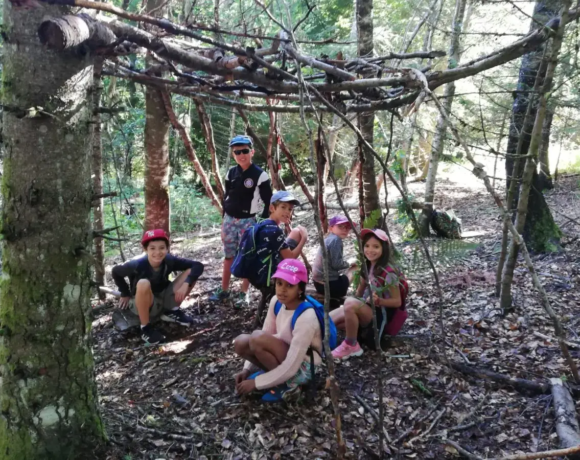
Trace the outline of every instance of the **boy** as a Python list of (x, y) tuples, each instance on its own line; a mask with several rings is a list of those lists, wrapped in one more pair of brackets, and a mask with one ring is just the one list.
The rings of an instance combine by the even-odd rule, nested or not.
[[(262, 169), (252, 163), (254, 152), (252, 140), (249, 136), (240, 135), (234, 137), (230, 142), (232, 155), (237, 165), (229, 169), (226, 175), (223, 208), (223, 221), (221, 235), (224, 247), (225, 256), (222, 274), (222, 285), (210, 296), (209, 301), (220, 302), (230, 297), (229, 289), (231, 274), (231, 266), (239, 245), (241, 237), (245, 230), (257, 222), (255, 217), (258, 212), (260, 203), (270, 203), (272, 192), (269, 176)], [(249, 286), (248, 280), (244, 279), (242, 283), (241, 292), (233, 305), (238, 308), (247, 305), (247, 293)], [(261, 218), (268, 218), (268, 209), (265, 204)]]
[[(112, 275), (114, 280), (121, 293), (119, 304), (120, 309), (130, 308), (133, 313), (139, 316), (141, 326), (142, 340), (153, 345), (165, 341), (165, 336), (150, 324), (150, 318), (156, 319), (160, 316), (162, 321), (178, 323), (187, 327), (193, 323), (193, 319), (180, 310), (179, 306), (189, 293), (204, 270), (204, 266), (199, 262), (174, 256), (169, 253), (170, 240), (166, 233), (163, 229), (145, 231), (141, 242), (146, 254), (119, 265), (113, 266)], [(175, 271), (183, 271), (173, 282), (169, 282), (169, 275)], [(129, 286), (126, 281), (125, 277), (129, 278)]]
[(283, 223), (288, 224), (291, 219), (294, 207), (301, 203), (288, 191), (279, 191), (274, 193), (270, 201), (269, 212), (269, 219), (259, 223), (255, 233), (256, 254), (261, 261), (271, 255), (271, 262), (259, 264), (253, 273), (249, 274), (250, 282), (264, 293), (264, 288), (273, 291), (270, 281), (271, 276), (275, 271), (281, 259), (297, 259), (308, 239), (306, 228), (300, 226), (292, 230), (286, 239), (283, 231), (279, 225)]

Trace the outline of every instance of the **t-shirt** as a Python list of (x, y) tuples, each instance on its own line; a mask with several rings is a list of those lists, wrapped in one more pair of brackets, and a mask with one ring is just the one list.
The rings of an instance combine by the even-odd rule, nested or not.
[[(341, 238), (331, 232), (325, 239), (325, 245), (327, 249), (329, 258), (329, 269), (328, 273), (329, 281), (333, 281), (338, 280), (341, 271), (346, 269), (349, 267), (349, 263), (344, 259), (343, 252), (343, 242)], [(320, 283), (324, 283), (324, 269), (322, 248), (319, 248), (313, 267), (313, 279)]]
[[(365, 300), (370, 301), (371, 292), (369, 284), (381, 291), (379, 295), (378, 291), (374, 290), (381, 298), (386, 299), (392, 298), (391, 297), (389, 290), (393, 285), (399, 287), (401, 271), (391, 266), (392, 271), (383, 270), (382, 275), (377, 278), (374, 274), (374, 267), (370, 267), (369, 272), (370, 282), (366, 288), (363, 296)], [(396, 308), (386, 308), (387, 318), (389, 321), (396, 312)]]
[[(256, 248), (256, 255), (260, 260), (264, 260), (268, 255), (272, 254), (272, 265), (266, 263), (257, 269), (255, 279), (264, 279), (268, 280), (274, 273), (279, 263), (282, 259), (280, 251), (289, 248), (283, 231), (273, 219), (267, 219), (259, 224), (260, 228), (255, 236)], [(268, 278), (267, 270), (271, 271)], [(251, 282), (253, 278), (249, 278)]]
[(269, 206), (272, 195), (271, 183), (267, 174), (260, 168), (252, 163), (249, 168), (245, 171), (238, 165), (229, 169), (225, 178), (225, 185), (223, 205), (224, 213), (235, 218), (248, 218), (253, 217), (259, 212), (261, 202), (265, 204), (262, 214), (263, 219), (269, 217)]

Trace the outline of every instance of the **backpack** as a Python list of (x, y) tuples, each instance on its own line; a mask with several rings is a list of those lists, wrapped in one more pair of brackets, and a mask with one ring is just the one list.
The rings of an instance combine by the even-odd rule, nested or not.
[[(324, 306), (315, 299), (310, 296), (306, 296), (306, 300), (297, 307), (293, 315), (291, 322), (291, 329), (293, 331), (297, 320), (304, 311), (311, 308), (315, 311), (321, 331), (322, 342), (324, 343), (325, 332), (324, 321)], [(311, 382), (310, 380), (311, 397), (313, 397), (316, 389), (315, 377), (316, 377), (314, 361), (314, 352), (311, 346), (308, 349), (308, 354), (310, 358), (311, 370)], [(329, 316), (329, 346), (332, 351), (338, 344), (337, 331), (336, 326)], [(281, 302), (276, 301), (274, 312), (276, 316), (277, 316), (282, 306)], [(324, 345), (321, 353), (324, 355)]]
[(268, 250), (266, 254), (259, 254), (260, 250), (257, 246), (256, 241), (257, 236), (261, 232), (272, 230), (273, 225), (278, 229), (279, 227), (269, 219), (268, 219), (255, 224), (247, 229), (243, 234), (235, 257), (231, 267), (231, 272), (235, 277), (247, 279), (256, 287), (269, 287), (271, 278), (276, 267), (274, 263), (276, 259), (276, 254)]
[(461, 220), (455, 214), (453, 210), (448, 211), (433, 211), (431, 219), (431, 226), (438, 236), (440, 237), (452, 239), (460, 239), (462, 230), (461, 225)]
[[(401, 270), (399, 273), (399, 289), (401, 300), (401, 307), (397, 308), (385, 327), (383, 333), (392, 336), (396, 335), (400, 330), (408, 316), (406, 309), (406, 300), (409, 290), (408, 282)], [(395, 270), (391, 266), (387, 266), (384, 272), (391, 273), (395, 273)]]

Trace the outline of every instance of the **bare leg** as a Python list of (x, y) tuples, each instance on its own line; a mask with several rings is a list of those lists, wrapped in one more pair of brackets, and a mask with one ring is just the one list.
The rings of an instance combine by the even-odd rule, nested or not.
[(242, 358), (250, 362), (256, 366), (262, 368), (261, 364), (256, 358), (252, 352), (250, 348), (250, 342), (251, 334), (241, 334), (234, 340), (234, 344), (235, 352)]
[(234, 259), (232, 258), (225, 258), (224, 261), (222, 273), (222, 290), (226, 291), (229, 290), (230, 281), (231, 277), (231, 267)]
[(268, 371), (272, 370), (279, 366), (284, 360), (288, 352), (289, 346), (286, 342), (268, 333), (261, 331), (254, 331), (251, 336), (249, 342), (251, 352), (260, 363), (260, 367)]
[(249, 284), (250, 284), (248, 279), (243, 279), (241, 289), (242, 292), (247, 294), (249, 289)]
[(338, 329), (344, 330), (345, 328), (345, 319), (344, 306), (341, 306), (341, 307), (330, 312), (330, 317), (333, 321), (335, 325)]
[(359, 325), (360, 323), (364, 326), (368, 325), (372, 320), (373, 314), (371, 307), (357, 299), (350, 297), (346, 301), (344, 307), (345, 326), (346, 332), (346, 338), (353, 341), (356, 341)]
[(136, 289), (135, 300), (135, 304), (140, 320), (142, 326), (148, 325), (150, 318), (150, 310), (153, 304), (153, 295), (150, 282), (146, 279), (142, 279), (137, 282)]

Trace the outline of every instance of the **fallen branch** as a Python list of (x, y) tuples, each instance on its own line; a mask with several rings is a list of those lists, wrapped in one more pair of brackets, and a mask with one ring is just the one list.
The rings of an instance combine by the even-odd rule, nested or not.
[[(551, 388), (553, 399), (554, 410), (556, 426), (556, 431), (560, 441), (561, 448), (568, 448), (580, 446), (580, 428), (578, 424), (575, 405), (568, 389), (559, 378), (551, 378)], [(578, 456), (574, 456), (576, 459)]]
[[(364, 408), (373, 418), (377, 424), (381, 424), (380, 423), (379, 415), (376, 412), (360, 395), (354, 393), (354, 397)], [(393, 443), (385, 427), (383, 425), (383, 430), (385, 437), (389, 444)]]
[(411, 445), (413, 442), (418, 440), (428, 435), (433, 429), (445, 413), (447, 408), (443, 408), (437, 415), (427, 430), (419, 435), (409, 440), (408, 444)]
[[(580, 445), (569, 448), (539, 452), (529, 453), (510, 455), (502, 457), (497, 457), (494, 459), (485, 459), (486, 460), (530, 460), (551, 458), (558, 457), (563, 457), (572, 454), (580, 453)], [(468, 451), (457, 443), (448, 439), (444, 439), (444, 443), (453, 447), (462, 455), (467, 458), (473, 460), (485, 460), (483, 458)]]

